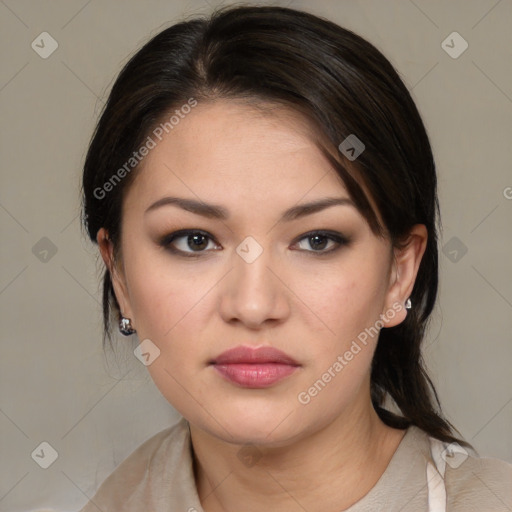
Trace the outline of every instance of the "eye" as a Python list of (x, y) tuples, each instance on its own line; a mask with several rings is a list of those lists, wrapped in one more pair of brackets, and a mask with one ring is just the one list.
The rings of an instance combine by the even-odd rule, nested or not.
[[(299, 244), (301, 244), (304, 240), (309, 246), (313, 248), (313, 251), (305, 249), (308, 252), (323, 254), (331, 253), (339, 249), (339, 247), (348, 243), (347, 239), (339, 233), (322, 231), (315, 231), (307, 234), (299, 239)], [(335, 246), (328, 250), (324, 250), (329, 241)]]
[[(210, 243), (214, 241), (213, 237), (206, 232), (199, 230), (180, 230), (165, 236), (160, 240), (159, 245), (171, 252), (182, 256), (191, 257), (199, 256), (209, 250), (214, 250), (218, 249), (210, 247)], [(318, 256), (334, 252), (344, 245), (348, 244), (349, 240), (339, 233), (326, 231), (314, 231), (301, 236), (294, 245), (299, 245), (301, 251), (316, 253)], [(306, 244), (314, 250), (307, 249), (303, 246)], [(331, 248), (327, 250), (325, 249), (331, 242)]]
[(169, 251), (187, 256), (195, 256), (195, 253), (201, 253), (205, 252), (209, 245), (209, 241), (213, 241), (213, 239), (208, 233), (198, 230), (181, 230), (167, 235), (160, 241), (160, 245), (164, 247)]

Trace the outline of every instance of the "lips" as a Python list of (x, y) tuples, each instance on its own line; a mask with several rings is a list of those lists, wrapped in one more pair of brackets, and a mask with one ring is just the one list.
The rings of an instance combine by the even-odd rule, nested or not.
[(251, 388), (263, 388), (271, 386), (282, 380), (296, 371), (300, 366), (295, 360), (283, 352), (272, 347), (267, 347), (253, 348), (245, 346), (240, 346), (222, 353), (209, 363), (222, 377), (229, 381), (242, 387)]
[(212, 362), (214, 364), (238, 364), (273, 363), (277, 363), (294, 366), (298, 366), (297, 362), (283, 352), (272, 347), (266, 347), (254, 348), (243, 346), (239, 346), (224, 352), (215, 358)]

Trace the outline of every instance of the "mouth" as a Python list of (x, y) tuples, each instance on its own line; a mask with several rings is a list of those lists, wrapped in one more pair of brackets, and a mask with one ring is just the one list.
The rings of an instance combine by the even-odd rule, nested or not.
[(267, 347), (253, 348), (245, 346), (240, 346), (222, 353), (209, 363), (223, 378), (241, 387), (257, 389), (269, 387), (281, 381), (296, 371), (301, 366), (295, 360), (283, 352), (271, 347)]

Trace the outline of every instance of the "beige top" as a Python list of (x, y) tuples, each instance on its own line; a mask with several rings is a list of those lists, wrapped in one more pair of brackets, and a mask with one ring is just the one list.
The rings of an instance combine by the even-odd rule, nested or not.
[[(363, 498), (345, 511), (350, 512), (446, 512), (512, 512), (512, 464), (497, 459), (483, 458), (468, 453), (457, 445), (444, 445), (416, 427), (409, 427), (386, 469), (376, 484)], [(119, 465), (103, 483), (93, 498), (80, 512), (203, 512), (195, 485), (189, 427), (186, 419), (181, 419), (177, 424), (156, 434), (141, 445)]]

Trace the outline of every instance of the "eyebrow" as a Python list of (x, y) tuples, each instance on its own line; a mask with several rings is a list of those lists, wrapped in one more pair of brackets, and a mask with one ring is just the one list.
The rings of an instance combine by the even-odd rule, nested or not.
[[(230, 216), (228, 210), (219, 205), (209, 204), (192, 199), (168, 196), (160, 199), (149, 206), (144, 213), (145, 214), (167, 205), (173, 205), (193, 213), (209, 218), (227, 220)], [(355, 207), (353, 201), (346, 197), (332, 198), (323, 198), (307, 203), (298, 205), (290, 208), (282, 214), (280, 221), (289, 222), (320, 211), (330, 207), (339, 205)]]

